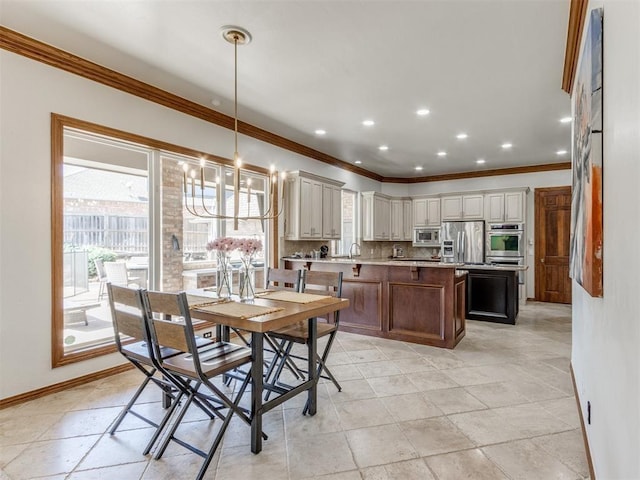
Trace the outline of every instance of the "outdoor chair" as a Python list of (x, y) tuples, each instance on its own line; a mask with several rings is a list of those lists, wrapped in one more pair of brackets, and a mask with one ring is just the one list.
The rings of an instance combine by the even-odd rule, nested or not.
[(106, 291), (106, 285), (108, 281), (108, 278), (105, 270), (103, 261), (100, 258), (94, 259), (94, 263), (99, 282), (98, 300), (102, 300), (103, 297)]
[(113, 285), (126, 287), (131, 286), (139, 287), (139, 285), (135, 282), (139, 281), (139, 277), (130, 277), (125, 262), (104, 262), (103, 264), (108, 282)]

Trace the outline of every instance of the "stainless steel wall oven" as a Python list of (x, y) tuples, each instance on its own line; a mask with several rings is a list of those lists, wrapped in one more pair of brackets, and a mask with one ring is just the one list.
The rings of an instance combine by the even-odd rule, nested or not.
[(487, 257), (524, 257), (525, 249), (525, 243), (524, 224), (519, 223), (517, 224), (489, 224), (486, 233), (486, 247), (485, 249)]

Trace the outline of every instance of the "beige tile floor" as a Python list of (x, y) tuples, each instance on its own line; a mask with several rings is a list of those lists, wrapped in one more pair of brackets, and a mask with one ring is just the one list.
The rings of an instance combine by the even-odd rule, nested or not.
[[(313, 418), (300, 415), (303, 398), (295, 398), (265, 416), (264, 430), (270, 437), (259, 456), (249, 452), (249, 427), (234, 419), (205, 477), (218, 480), (251, 478), (286, 479), (320, 478), (337, 480), (436, 479), (581, 479), (589, 476), (569, 371), (571, 340), (571, 307), (551, 304), (530, 303), (522, 308), (517, 326), (468, 321), (466, 337), (453, 351), (339, 332), (331, 359), (332, 370), (342, 383), (343, 391), (338, 393), (331, 383), (320, 384), (319, 411)], [(0, 479), (45, 478), (51, 480), (128, 479), (193, 479), (201, 459), (173, 444), (160, 461), (140, 453), (152, 431), (130, 415), (114, 437), (107, 432), (110, 425), (141, 379), (139, 373), (132, 371), (0, 411)], [(192, 441), (205, 442), (213, 427), (194, 409), (184, 430)], [(157, 391), (149, 390), (142, 408), (151, 414), (160, 413)]]

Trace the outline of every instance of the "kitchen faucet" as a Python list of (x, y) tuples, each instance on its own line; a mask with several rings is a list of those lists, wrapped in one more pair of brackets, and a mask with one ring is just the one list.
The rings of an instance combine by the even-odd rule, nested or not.
[[(351, 259), (355, 256), (357, 256), (361, 255), (361, 248), (359, 244), (355, 242), (353, 243), (352, 243), (349, 249), (349, 258)], [(352, 251), (352, 250), (355, 245), (356, 247), (357, 255), (354, 255)]]

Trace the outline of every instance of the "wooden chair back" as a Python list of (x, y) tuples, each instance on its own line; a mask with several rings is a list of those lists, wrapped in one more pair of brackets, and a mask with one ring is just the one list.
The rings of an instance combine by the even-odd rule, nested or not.
[(303, 274), (303, 292), (322, 295), (330, 295), (336, 297), (340, 297), (342, 293), (342, 280), (343, 272), (326, 272), (307, 270)]
[(165, 347), (183, 352), (193, 353), (197, 351), (193, 326), (185, 293), (171, 293), (148, 291), (143, 294), (151, 331), (151, 339), (158, 352), (160, 348)]
[(107, 288), (109, 301), (112, 317), (115, 339), (118, 349), (121, 350), (123, 340), (128, 337), (136, 341), (148, 341), (148, 333), (146, 327), (146, 319), (142, 296), (140, 289), (133, 289), (119, 286), (108, 283)]
[[(322, 295), (328, 295), (339, 298), (342, 294), (342, 286), (343, 272), (328, 272), (309, 270), (305, 270), (303, 274), (301, 292)], [(323, 317), (328, 322), (330, 318), (333, 318), (333, 323), (339, 324), (339, 310)]]
[(268, 289), (300, 291), (301, 283), (301, 278), (302, 270), (294, 270), (274, 268), (268, 268), (266, 283)]

